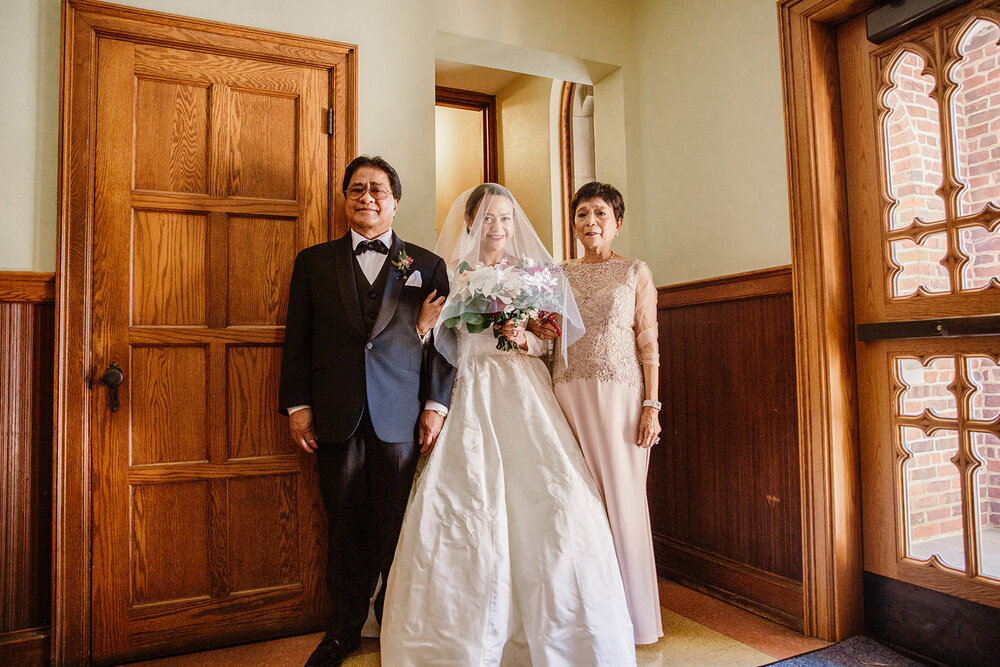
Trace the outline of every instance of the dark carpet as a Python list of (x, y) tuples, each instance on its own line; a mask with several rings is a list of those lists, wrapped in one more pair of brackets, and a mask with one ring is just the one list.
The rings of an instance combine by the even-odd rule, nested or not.
[(919, 662), (903, 655), (869, 637), (858, 635), (825, 648), (772, 663), (767, 667), (818, 667), (839, 666), (862, 667), (926, 667), (927, 663)]

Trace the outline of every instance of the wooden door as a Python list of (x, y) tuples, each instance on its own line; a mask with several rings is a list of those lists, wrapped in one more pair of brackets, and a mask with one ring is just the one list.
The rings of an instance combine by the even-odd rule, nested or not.
[[(92, 50), (73, 46), (94, 59), (91, 72), (95, 119), (91, 218), (68, 221), (70, 238), (85, 238), (89, 226), (89, 311), (89, 415), (92, 508), (91, 653), (95, 663), (115, 662), (318, 629), (325, 620), (325, 531), (312, 458), (299, 453), (277, 411), (277, 387), (289, 277), (296, 252), (333, 234), (334, 184), (345, 158), (346, 49), (324, 49), (314, 64), (299, 38), (278, 39), (270, 34), (126, 10), (83, 4), (73, 30), (92, 35)], [(114, 363), (124, 373), (117, 410), (101, 375)], [(87, 282), (71, 270), (63, 279), (74, 285)], [(88, 132), (82, 120), (69, 139)]]
[(858, 325), (857, 361), (861, 464), (864, 565), (867, 571), (996, 607), (1000, 606), (1000, 325), (1000, 110), (1000, 2), (974, 1), (877, 45), (866, 40), (864, 16), (843, 24), (838, 33), (855, 320)]

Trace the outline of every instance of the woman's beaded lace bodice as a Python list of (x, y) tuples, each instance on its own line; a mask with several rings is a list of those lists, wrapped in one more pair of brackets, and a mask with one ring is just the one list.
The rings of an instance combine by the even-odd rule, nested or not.
[(648, 268), (640, 259), (614, 258), (605, 262), (585, 263), (574, 261), (564, 263), (563, 267), (568, 277), (586, 329), (582, 338), (568, 348), (568, 361), (556, 355), (553, 371), (553, 382), (560, 383), (583, 379), (593, 379), (632, 386), (641, 392), (643, 388), (642, 362), (657, 365), (655, 293)]

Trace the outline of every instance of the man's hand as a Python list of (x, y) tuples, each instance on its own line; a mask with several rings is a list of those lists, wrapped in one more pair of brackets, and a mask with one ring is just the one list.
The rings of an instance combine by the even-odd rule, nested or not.
[(426, 409), (423, 410), (419, 419), (419, 443), (421, 446), (420, 454), (429, 454), (433, 448), (439, 435), (443, 425), (444, 419), (437, 411)]
[(417, 321), (416, 326), (418, 332), (427, 332), (434, 328), (446, 300), (444, 296), (435, 298), (438, 290), (434, 289), (428, 295), (423, 302)]
[(315, 453), (317, 445), (313, 428), (313, 414), (311, 408), (303, 408), (292, 413), (289, 417), (289, 426), (292, 438), (302, 449), (308, 453)]

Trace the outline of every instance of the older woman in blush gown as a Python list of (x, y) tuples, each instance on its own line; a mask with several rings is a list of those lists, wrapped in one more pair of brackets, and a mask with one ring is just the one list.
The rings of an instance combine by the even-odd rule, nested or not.
[[(646, 480), (651, 446), (659, 441), (658, 365), (656, 294), (650, 270), (644, 262), (619, 256), (610, 249), (624, 221), (624, 201), (618, 190), (610, 185), (593, 182), (582, 186), (572, 200), (574, 233), (586, 250), (583, 258), (563, 263), (587, 331), (582, 338), (568, 347), (565, 357), (557, 355), (553, 372), (554, 391), (583, 450), (588, 465), (600, 487), (606, 505), (637, 644), (653, 644), (663, 635), (646, 490)], [(544, 339), (557, 336), (555, 327), (535, 322), (529, 328)]]

